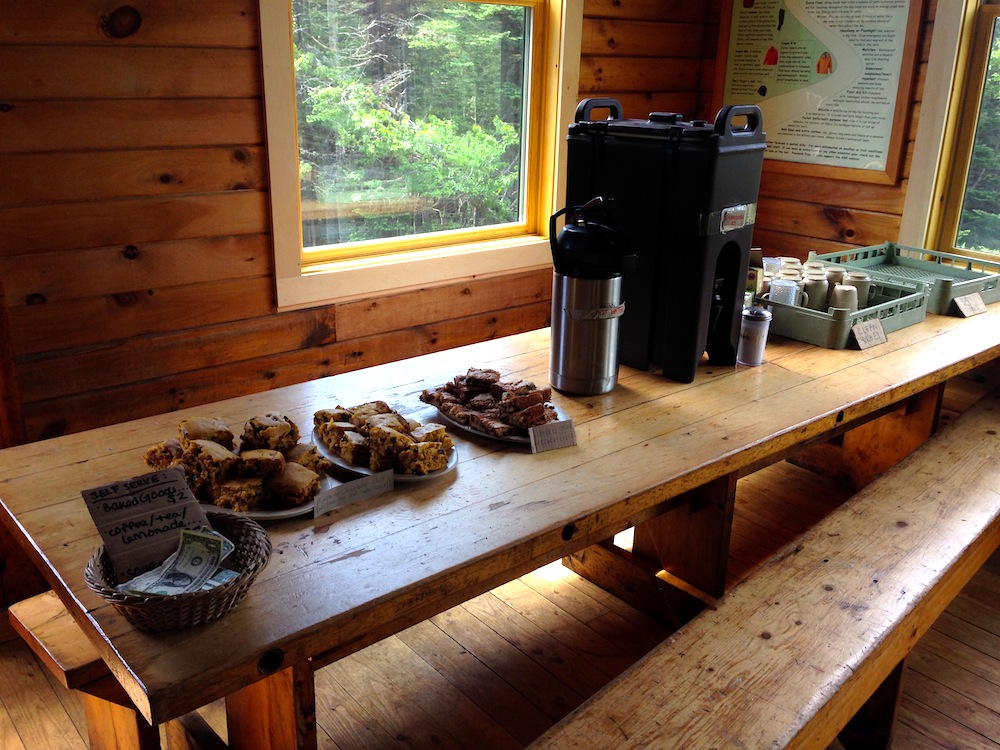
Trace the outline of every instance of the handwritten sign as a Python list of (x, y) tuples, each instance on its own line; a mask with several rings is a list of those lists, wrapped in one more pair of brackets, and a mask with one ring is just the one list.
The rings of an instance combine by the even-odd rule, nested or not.
[(361, 477), (336, 486), (317, 495), (314, 502), (314, 519), (318, 519), (338, 508), (348, 504), (375, 497), (390, 491), (394, 488), (394, 474), (392, 470), (385, 470), (366, 477)]
[(887, 342), (887, 337), (881, 319), (875, 318), (867, 320), (861, 322), (852, 327), (852, 331), (859, 346), (862, 350)]
[(532, 454), (577, 445), (575, 430), (572, 420), (565, 420), (561, 419), (528, 429)]
[(183, 468), (173, 467), (87, 490), (81, 492), (120, 580), (127, 580), (158, 565), (177, 548), (181, 529), (205, 526), (208, 522), (203, 507), (194, 496), (186, 482)]
[(973, 315), (984, 313), (987, 309), (983, 299), (979, 292), (973, 292), (973, 293), (957, 297), (953, 300), (962, 316), (967, 318)]

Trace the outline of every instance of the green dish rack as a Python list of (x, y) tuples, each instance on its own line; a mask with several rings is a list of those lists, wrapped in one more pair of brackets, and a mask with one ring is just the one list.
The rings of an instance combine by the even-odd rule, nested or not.
[(1000, 300), (1000, 260), (993, 262), (952, 254), (905, 246), (889, 242), (881, 245), (825, 254), (810, 252), (809, 259), (867, 271), (874, 279), (915, 281), (928, 284), (930, 288), (928, 312), (945, 316), (958, 310), (952, 303), (955, 298), (978, 292), (986, 305)]
[(926, 283), (879, 280), (872, 305), (853, 312), (845, 308), (832, 308), (822, 311), (777, 302), (757, 297), (754, 303), (771, 311), (770, 334), (776, 335), (831, 349), (845, 349), (849, 341), (852, 328), (859, 323), (877, 318), (881, 320), (883, 329), (887, 334), (925, 320), (930, 290)]

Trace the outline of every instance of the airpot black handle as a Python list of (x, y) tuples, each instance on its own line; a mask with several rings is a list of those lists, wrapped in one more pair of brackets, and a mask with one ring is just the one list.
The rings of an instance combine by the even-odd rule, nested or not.
[[(727, 105), (720, 110), (715, 120), (714, 131), (717, 135), (729, 135), (746, 137), (760, 134), (763, 123), (761, 109), (756, 105)], [(738, 128), (733, 128), (733, 119), (739, 117), (746, 117), (747, 121), (745, 126)]]
[(622, 106), (618, 100), (611, 98), (589, 98), (581, 101), (577, 107), (575, 117), (575, 122), (592, 121), (591, 114), (594, 109), (609, 109), (609, 117), (605, 119), (611, 120), (622, 119)]

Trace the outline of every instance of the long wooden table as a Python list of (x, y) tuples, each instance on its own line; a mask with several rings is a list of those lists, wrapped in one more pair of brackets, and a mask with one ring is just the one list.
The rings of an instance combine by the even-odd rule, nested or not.
[[(507, 376), (547, 383), (549, 335), (547, 329), (293, 386), (0, 451), (0, 517), (36, 563), (146, 719), (159, 724), (226, 696), (232, 747), (259, 747), (264, 736), (276, 747), (307, 747), (316, 743), (311, 670), (547, 563), (583, 550), (633, 525), (645, 529), (661, 565), (709, 594), (718, 586), (728, 544), (729, 490), (709, 493), (722, 501), (707, 524), (679, 517), (696, 518), (699, 488), (732, 486), (737, 476), (786, 457), (803, 446), (882, 416), (893, 419), (901, 404), (935, 391), (945, 380), (1000, 356), (1000, 305), (969, 319), (936, 316), (890, 335), (888, 343), (865, 350), (827, 350), (783, 339), (768, 342), (765, 365), (757, 368), (702, 366), (693, 384), (682, 384), (624, 367), (614, 392), (594, 397), (553, 396), (558, 408), (575, 423), (578, 446), (533, 455), (524, 447), (456, 433), (458, 469), (435, 481), (404, 485), (376, 499), (342, 507), (316, 525), (307, 517), (269, 525), (275, 553), (240, 607), (215, 623), (179, 632), (149, 634), (137, 631), (85, 586), (82, 571), (100, 539), (81, 498), (80, 490), (144, 473), (143, 453), (149, 446), (175, 434), (178, 420), (191, 415), (217, 415), (236, 427), (259, 413), (282, 411), (309, 431), (314, 410), (379, 398), (425, 422), (437, 413), (417, 399), (421, 389), (445, 382), (471, 366), (491, 366)], [(698, 550), (684, 542), (693, 529), (700, 529)]]

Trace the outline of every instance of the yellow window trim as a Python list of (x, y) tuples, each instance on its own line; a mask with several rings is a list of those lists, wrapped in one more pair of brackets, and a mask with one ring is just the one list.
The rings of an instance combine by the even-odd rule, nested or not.
[[(539, 198), (526, 206), (524, 233), (504, 238), (493, 237), (490, 230), (463, 233), (476, 239), (423, 247), (362, 258), (307, 263), (302, 252), (301, 217), (290, 3), (286, 0), (259, 0), (272, 220), (278, 310), (298, 309), (427, 286), (544, 267), (552, 263), (546, 233), (547, 217), (560, 207), (564, 195), (565, 135), (573, 118), (577, 100), (584, 0), (551, 0), (544, 6), (549, 10), (540, 25), (545, 37), (545, 60), (533, 60), (533, 71), (541, 77), (543, 112), (533, 112), (531, 148), (536, 149), (537, 174), (529, 174)], [(535, 5), (523, 0), (514, 0), (514, 4)]]

